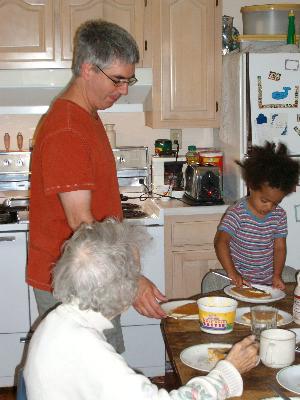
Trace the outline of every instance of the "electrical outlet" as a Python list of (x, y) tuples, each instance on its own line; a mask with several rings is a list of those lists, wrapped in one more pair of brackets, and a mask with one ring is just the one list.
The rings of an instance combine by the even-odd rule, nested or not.
[(170, 129), (170, 138), (172, 142), (172, 147), (173, 149), (177, 149), (176, 143), (175, 145), (174, 142), (175, 141), (177, 140), (179, 145), (179, 149), (182, 149), (182, 129)]

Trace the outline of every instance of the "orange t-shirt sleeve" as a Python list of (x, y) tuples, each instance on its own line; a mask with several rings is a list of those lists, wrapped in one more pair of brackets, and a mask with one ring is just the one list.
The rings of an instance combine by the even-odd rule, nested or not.
[(43, 145), (42, 156), (42, 170), (45, 194), (48, 195), (79, 190), (93, 190), (95, 187), (95, 181), (92, 169), (92, 163), (88, 146), (79, 135), (71, 131), (62, 131), (52, 135), (47, 139)]

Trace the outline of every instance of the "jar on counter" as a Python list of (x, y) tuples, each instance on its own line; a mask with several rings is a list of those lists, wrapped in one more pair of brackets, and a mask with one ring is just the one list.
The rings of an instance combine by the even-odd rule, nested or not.
[(199, 163), (199, 155), (195, 145), (191, 145), (189, 146), (188, 147), (188, 152), (186, 153), (186, 157), (187, 163), (188, 165), (197, 164)]
[(112, 148), (116, 148), (116, 132), (114, 128), (115, 126), (115, 124), (105, 124), (104, 126), (110, 143)]

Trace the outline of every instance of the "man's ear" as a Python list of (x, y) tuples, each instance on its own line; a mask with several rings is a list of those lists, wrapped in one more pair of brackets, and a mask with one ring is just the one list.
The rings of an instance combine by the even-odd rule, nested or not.
[(83, 63), (81, 66), (81, 77), (86, 80), (89, 80), (91, 76), (92, 73), (95, 73), (94, 69), (92, 64), (88, 63)]

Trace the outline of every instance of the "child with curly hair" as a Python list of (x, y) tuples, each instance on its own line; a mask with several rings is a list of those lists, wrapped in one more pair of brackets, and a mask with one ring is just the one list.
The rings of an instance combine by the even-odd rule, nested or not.
[(266, 142), (264, 146), (253, 146), (250, 156), (241, 161), (235, 161), (242, 168), (242, 176), (249, 190), (249, 195), (241, 199), (227, 210), (220, 223), (214, 241), (216, 254), (222, 266), (234, 284), (239, 287), (243, 285), (260, 284), (271, 285), (276, 288), (285, 289), (281, 274), (285, 264), (286, 254), (287, 219), (285, 210), (279, 205), (285, 196), (295, 191), (299, 176), (299, 163), (288, 155), (287, 147), (280, 142), (277, 147), (274, 143)]

